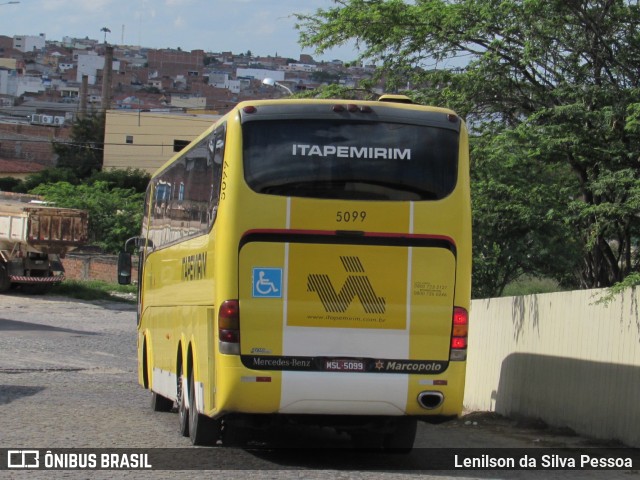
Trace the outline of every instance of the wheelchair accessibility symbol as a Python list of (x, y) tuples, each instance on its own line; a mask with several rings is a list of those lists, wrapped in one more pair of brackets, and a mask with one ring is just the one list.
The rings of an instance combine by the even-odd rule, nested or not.
[(282, 294), (282, 269), (276, 268), (253, 268), (253, 297), (264, 298), (281, 298)]

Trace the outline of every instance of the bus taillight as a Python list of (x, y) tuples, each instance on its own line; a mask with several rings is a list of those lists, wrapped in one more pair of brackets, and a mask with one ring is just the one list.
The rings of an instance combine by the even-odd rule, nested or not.
[(239, 319), (239, 304), (238, 300), (227, 300), (221, 304), (219, 311), (218, 322), (218, 331), (220, 352), (227, 354), (240, 354), (239, 343), (240, 338)]
[(468, 314), (467, 310), (461, 307), (454, 307), (453, 314), (450, 359), (452, 361), (462, 361), (466, 360), (467, 352), (468, 322)]

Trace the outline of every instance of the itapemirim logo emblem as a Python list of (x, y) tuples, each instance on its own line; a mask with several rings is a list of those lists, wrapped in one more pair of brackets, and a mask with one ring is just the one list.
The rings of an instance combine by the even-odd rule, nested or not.
[(345, 271), (349, 274), (342, 288), (337, 292), (328, 274), (309, 274), (307, 286), (309, 291), (317, 293), (326, 312), (331, 313), (342, 313), (346, 311), (356, 296), (360, 300), (366, 313), (375, 314), (385, 314), (385, 298), (377, 296), (360, 260), (357, 256), (339, 256)]

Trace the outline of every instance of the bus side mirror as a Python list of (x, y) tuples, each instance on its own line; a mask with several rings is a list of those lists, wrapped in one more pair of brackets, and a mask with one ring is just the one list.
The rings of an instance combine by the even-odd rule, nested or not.
[(125, 251), (120, 251), (118, 257), (117, 274), (118, 280), (118, 284), (123, 285), (127, 285), (131, 284), (132, 259), (130, 254)]

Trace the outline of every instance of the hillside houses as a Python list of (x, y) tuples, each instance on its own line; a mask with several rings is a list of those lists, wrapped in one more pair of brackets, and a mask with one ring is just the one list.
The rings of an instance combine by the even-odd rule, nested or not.
[[(273, 56), (259, 56), (251, 53), (213, 52), (203, 50), (157, 49), (120, 45), (109, 46), (97, 40), (65, 37), (60, 41), (48, 41), (45, 34), (12, 36), (0, 36), (0, 128), (0, 162), (0, 176), (21, 176), (57, 163), (50, 144), (53, 138), (60, 140), (68, 137), (75, 118), (85, 112), (104, 110), (124, 110), (128, 112), (162, 112), (180, 120), (180, 114), (212, 116), (224, 114), (240, 101), (263, 98), (275, 98), (287, 95), (286, 90), (263, 85), (262, 80), (269, 76), (293, 91), (316, 88), (323, 83), (341, 83), (352, 87), (372, 74), (373, 68), (347, 67), (341, 61), (317, 62), (308, 54), (296, 59)], [(103, 99), (106, 59), (112, 54), (108, 103)], [(191, 132), (183, 138), (190, 138), (197, 132)], [(105, 158), (110, 155), (105, 149)]]
[[(340, 61), (316, 63), (310, 55), (301, 55), (299, 59), (254, 56), (249, 52), (237, 54), (232, 52), (206, 52), (202, 50), (187, 51), (168, 49), (157, 50), (140, 47), (115, 45), (113, 49), (110, 108), (131, 108), (132, 104), (125, 99), (137, 98), (136, 107), (144, 109), (171, 106), (173, 95), (199, 97), (205, 98), (205, 110), (217, 110), (220, 114), (231, 104), (245, 99), (283, 95), (281, 91), (263, 87), (260, 81), (267, 76), (275, 78), (292, 90), (316, 88), (320, 83), (320, 72), (333, 74), (333, 81), (355, 83), (371, 74), (368, 69), (348, 70)], [(33, 99), (62, 102), (79, 97), (83, 75), (88, 77), (88, 97), (95, 99), (102, 95), (106, 45), (95, 40), (65, 38), (61, 41), (47, 41), (44, 34), (30, 36), (8, 37), (0, 35), (0, 96), (21, 103)], [(151, 97), (141, 93), (156, 95)]]

